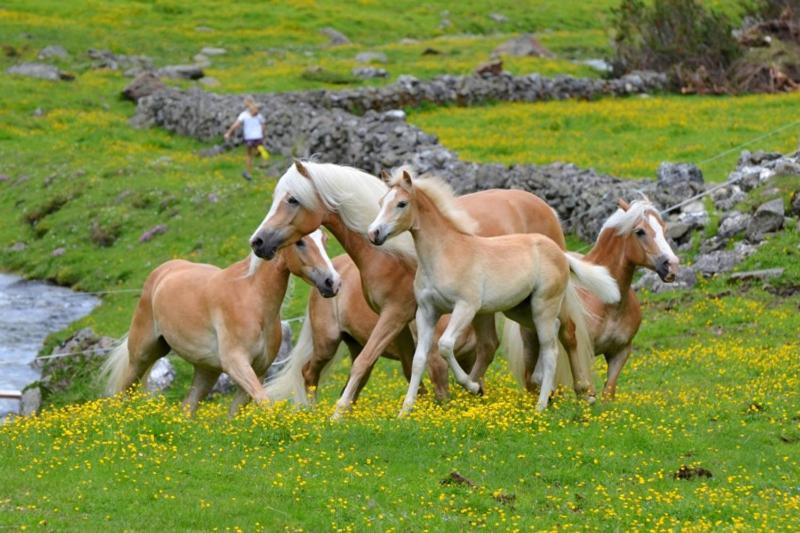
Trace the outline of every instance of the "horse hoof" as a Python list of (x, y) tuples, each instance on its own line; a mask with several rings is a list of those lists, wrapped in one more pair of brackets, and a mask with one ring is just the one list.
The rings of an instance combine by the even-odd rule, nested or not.
[(588, 395), (586, 398), (587, 403), (590, 405), (592, 405), (596, 403), (596, 399), (597, 400), (595, 395)]
[(485, 390), (482, 383), (478, 383), (478, 389), (476, 393), (478, 396), (483, 397), (485, 393)]
[(536, 409), (537, 412), (543, 412), (547, 407), (547, 402), (537, 402)]

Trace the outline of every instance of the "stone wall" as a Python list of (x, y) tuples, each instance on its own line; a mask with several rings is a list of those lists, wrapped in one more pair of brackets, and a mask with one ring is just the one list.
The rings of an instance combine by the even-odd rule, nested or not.
[[(480, 164), (461, 161), (458, 156), (441, 145), (436, 138), (407, 123), (401, 107), (418, 105), (425, 102), (464, 105), (493, 100), (531, 101), (568, 98), (590, 98), (602, 95), (623, 95), (648, 92), (662, 88), (665, 80), (662, 74), (638, 73), (614, 80), (580, 79), (564, 76), (545, 78), (538, 75), (522, 76), (443, 76), (425, 82), (403, 76), (394, 84), (379, 88), (255, 95), (268, 119), (267, 147), (272, 152), (288, 157), (309, 158), (353, 166), (376, 174), (382, 169), (410, 163), (419, 173), (435, 174), (447, 179), (460, 194), (495, 187), (525, 189), (540, 195), (559, 213), (567, 231), (574, 231), (584, 238), (591, 240), (620, 197), (634, 198), (640, 191), (665, 206), (682, 198), (670, 193), (671, 187), (659, 188), (654, 180), (624, 181), (569, 164), (533, 165), (514, 165)], [(242, 106), (241, 96), (212, 94), (196, 89), (185, 91), (166, 89), (140, 99), (134, 123), (142, 126), (156, 125), (181, 134), (204, 140), (221, 139), (225, 130), (235, 119)], [(210, 152), (226, 149), (221, 145)]]

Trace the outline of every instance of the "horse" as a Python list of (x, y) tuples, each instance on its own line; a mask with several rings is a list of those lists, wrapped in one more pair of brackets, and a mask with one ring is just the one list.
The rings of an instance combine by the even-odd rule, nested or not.
[(223, 269), (212, 265), (172, 259), (157, 267), (148, 275), (128, 332), (106, 360), (101, 373), (107, 380), (106, 393), (112, 395), (127, 389), (142, 378), (157, 360), (172, 350), (195, 367), (193, 381), (183, 406), (193, 415), (200, 401), (205, 398), (222, 372), (227, 372), (239, 388), (230, 408), (231, 415), (252, 398), (257, 404), (269, 400), (262, 386), (262, 379), (277, 354), (281, 340), (280, 308), (286, 292), (290, 273), (295, 274), (316, 287), (323, 296), (334, 297), (342, 283), (325, 250), (325, 235), (319, 230), (283, 251), (275, 261), (265, 262), (252, 255)]
[[(335, 358), (342, 341), (346, 345), (352, 361), (359, 355), (378, 321), (379, 315), (371, 309), (362, 292), (360, 274), (356, 265), (347, 254), (335, 257), (332, 261), (342, 280), (340, 293), (334, 298), (324, 298), (317, 292), (310, 293), (302, 327), (297, 340), (280, 371), (266, 382), (265, 389), (271, 399), (292, 399), (295, 403), (303, 405), (310, 404), (309, 393), (313, 394), (314, 401), (319, 386)], [(473, 330), (470, 336), (461, 344), (457, 356), (460, 366), (471, 369), (475, 361), (476, 338)], [(447, 395), (447, 374), (438, 374), (433, 384), (436, 397), (443, 400)], [(400, 361), (402, 352), (393, 340), (380, 356)], [(436, 330), (442, 329), (445, 322), (440, 321)], [(406, 378), (410, 378), (410, 366), (404, 366), (409, 372)]]
[(389, 183), (389, 192), (380, 200), (380, 211), (367, 232), (372, 243), (379, 246), (408, 230), (412, 236), (418, 259), (414, 288), (417, 304), (416, 321), (418, 336), (412, 367), (412, 376), (400, 415), (404, 416), (411, 410), (416, 399), (422, 371), (434, 341), (435, 324), (443, 313), (452, 313), (448, 325), (438, 342), (439, 352), (449, 363), (457, 382), (469, 390), (477, 391), (479, 386), (458, 364), (453, 351), (455, 342), (477, 315), (492, 316), (501, 311), (512, 319), (536, 329), (543, 366), (542, 385), (536, 407), (540, 411), (546, 408), (553, 388), (556, 365), (558, 332), (572, 319), (577, 328), (585, 328), (582, 305), (576, 291), (567, 289), (578, 282), (607, 303), (617, 302), (620, 297), (617, 285), (604, 267), (592, 265), (569, 255), (548, 237), (540, 234), (515, 234), (484, 238), (475, 234), (476, 222), (456, 204), (454, 194), (447, 184), (436, 178), (413, 180), (407, 170), (402, 170)]
[[(631, 286), (633, 276), (637, 267), (644, 267), (656, 272), (663, 282), (673, 282), (677, 274), (680, 261), (670, 247), (665, 236), (665, 224), (656, 207), (647, 199), (637, 200), (629, 204), (620, 198), (618, 208), (603, 224), (593, 248), (582, 258), (588, 262), (606, 267), (619, 286), (620, 294), (628, 295), (615, 304), (605, 304), (588, 291), (579, 291), (582, 300), (589, 313), (588, 326), (595, 354), (605, 356), (607, 363), (607, 379), (602, 393), (604, 399), (614, 399), (618, 377), (632, 351), (632, 342), (641, 324), (641, 312), (639, 302)], [(510, 343), (506, 350), (510, 365), (519, 381), (527, 382), (531, 370), (523, 364), (523, 348), (518, 344)], [(561, 384), (570, 385), (567, 378)], [(567, 372), (558, 373), (568, 377)]]
[[(368, 226), (378, 212), (378, 203), (388, 190), (387, 185), (378, 178), (354, 168), (338, 165), (295, 161), (278, 181), (270, 208), (263, 221), (251, 236), (250, 243), (254, 254), (269, 260), (278, 250), (323, 225), (339, 240), (358, 268), (365, 299), (379, 317), (366, 343), (352, 365), (348, 382), (337, 404), (333, 419), (339, 418), (350, 406), (365, 383), (371, 369), (379, 357), (393, 341), (400, 352), (405, 374), (409, 376), (415, 341), (408, 327), (416, 311), (413, 284), (416, 267), (416, 254), (411, 236), (401, 235), (380, 248), (373, 246), (366, 237)], [(478, 221), (478, 231), (483, 235), (498, 235), (521, 232), (542, 233), (563, 245), (564, 238), (556, 213), (539, 198), (527, 192), (515, 190), (488, 190), (457, 198), (457, 203)], [(472, 370), (477, 381), (481, 378), (499, 343), (493, 317), (479, 315), (473, 324), (476, 346), (476, 362)], [(430, 359), (432, 378), (435, 383), (447, 380), (446, 364), (439, 357)], [(579, 372), (581, 387), (588, 381), (590, 358), (585, 358), (585, 371)], [(469, 335), (465, 334), (456, 346), (456, 351)], [(293, 379), (302, 380), (302, 373), (296, 372)], [(287, 373), (284, 379), (292, 379)]]

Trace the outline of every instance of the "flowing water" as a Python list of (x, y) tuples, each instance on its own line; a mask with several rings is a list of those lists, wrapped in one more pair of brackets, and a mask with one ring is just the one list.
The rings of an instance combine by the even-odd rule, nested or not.
[[(31, 366), (45, 339), (49, 334), (63, 329), (71, 323), (87, 315), (100, 302), (96, 297), (39, 281), (29, 281), (13, 275), (0, 273), (0, 390), (21, 390), (27, 385), (39, 378), (39, 371)], [(15, 400), (0, 400), (0, 419), (10, 412), (17, 412), (19, 402)]]

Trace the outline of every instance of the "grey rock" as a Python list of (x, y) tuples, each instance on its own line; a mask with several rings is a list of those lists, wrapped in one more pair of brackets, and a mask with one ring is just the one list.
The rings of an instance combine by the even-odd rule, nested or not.
[(747, 229), (747, 239), (752, 242), (760, 242), (766, 234), (779, 230), (783, 227), (785, 213), (783, 199), (777, 198), (759, 206), (749, 223)]
[(693, 268), (698, 272), (708, 277), (713, 275), (730, 271), (742, 259), (733, 251), (725, 250), (721, 250), (701, 255), (696, 258)]
[(163, 77), (177, 79), (181, 79), (198, 80), (204, 76), (203, 68), (197, 65), (171, 65), (159, 69), (155, 72), (159, 77)]
[(800, 176), (800, 163), (788, 159), (782, 158), (776, 162), (773, 169), (774, 173), (774, 176)]
[(37, 386), (32, 386), (25, 389), (22, 393), (20, 404), (19, 414), (22, 416), (32, 416), (39, 412), (42, 402), (41, 389)]
[(217, 381), (210, 391), (210, 394), (228, 394), (233, 392), (237, 387), (235, 383), (228, 374), (223, 372), (218, 378)]
[(167, 357), (162, 357), (153, 365), (147, 377), (145, 388), (149, 391), (154, 393), (163, 391), (170, 387), (174, 381), (176, 374), (175, 368)]
[(676, 218), (678, 222), (689, 225), (692, 229), (703, 228), (709, 223), (710, 217), (702, 201), (695, 201), (683, 206), (681, 213), (678, 214)]
[(200, 53), (206, 56), (217, 56), (224, 55), (227, 53), (226, 49), (218, 47), (212, 47), (208, 46), (204, 47), (200, 50)]
[(93, 61), (93, 68), (105, 68), (113, 70), (123, 70), (127, 76), (134, 77), (144, 71), (153, 70), (153, 62), (149, 57), (142, 55), (131, 56), (119, 54), (115, 54), (110, 51), (106, 50), (88, 49), (87, 54)]
[(10, 180), (10, 178), (9, 176), (4, 174), (0, 174), (0, 182), (5, 182)]
[(385, 53), (381, 52), (366, 51), (360, 53), (355, 56), (355, 60), (360, 63), (387, 63), (388, 59)]
[(351, 70), (352, 75), (361, 78), (369, 79), (370, 78), (384, 78), (388, 77), (388, 73), (385, 69), (381, 68), (371, 67), (356, 67)]
[(41, 60), (51, 59), (54, 58), (65, 59), (69, 57), (69, 53), (67, 51), (63, 46), (59, 45), (49, 45), (42, 49), (39, 53), (37, 57)]
[(655, 272), (647, 270), (641, 277), (632, 287), (637, 290), (645, 289), (653, 293), (660, 293), (675, 290), (683, 290), (691, 288), (695, 286), (697, 282), (697, 275), (693, 268), (685, 266), (680, 266), (675, 281), (671, 283), (663, 282)]
[(207, 68), (211, 66), (211, 62), (208, 56), (201, 54), (194, 54), (193, 59), (194, 65), (198, 66), (202, 68)]
[(392, 121), (405, 121), (406, 117), (405, 111), (401, 109), (397, 109), (393, 110), (390, 110), (383, 113), (383, 117), (387, 120)]
[(790, 199), (790, 206), (789, 215), (794, 217), (800, 216), (800, 190), (793, 193)]
[(745, 231), (747, 228), (752, 218), (751, 215), (738, 212), (739, 211), (732, 211), (722, 219), (718, 229), (718, 235), (723, 238), (727, 238), (735, 236)]
[(716, 235), (702, 242), (699, 250), (701, 254), (708, 254), (708, 253), (724, 249), (727, 245), (729, 241), (729, 238), (724, 238), (718, 235)]
[(13, 252), (17, 252), (24, 251), (27, 247), (26, 243), (22, 242), (16, 242), (8, 248), (10, 249), (9, 250)]
[(329, 40), (329, 44), (334, 46), (341, 45), (349, 44), (351, 42), (349, 38), (339, 31), (331, 27), (325, 27), (320, 30), (320, 33), (327, 37)]
[(211, 88), (220, 86), (221, 84), (218, 79), (208, 76), (204, 76), (198, 80), (198, 83), (207, 87), (211, 87)]
[(763, 163), (776, 160), (781, 158), (782, 154), (775, 152), (768, 152), (760, 151), (752, 152), (745, 150), (741, 152), (737, 165), (739, 167), (760, 165)]
[(738, 185), (733, 184), (717, 189), (710, 195), (717, 209), (724, 212), (732, 209), (747, 196)]
[(136, 77), (122, 92), (123, 97), (132, 101), (136, 102), (140, 99), (161, 90), (164, 90), (166, 87), (156, 75), (150, 72), (143, 72)]
[(676, 163), (662, 162), (657, 169), (657, 189), (660, 196), (672, 200), (678, 201), (685, 200), (695, 195), (704, 190), (704, 182), (702, 172), (696, 165), (688, 163)]
[(41, 79), (52, 81), (68, 80), (75, 79), (70, 75), (64, 73), (58, 68), (52, 65), (37, 63), (24, 63), (7, 68), (6, 72), (10, 74)]
[(506, 23), (509, 21), (508, 17), (501, 13), (497, 12), (493, 12), (488, 15), (489, 18), (495, 22), (502, 24)]
[(59, 247), (54, 249), (51, 253), (51, 257), (58, 257), (63, 256), (65, 252), (65, 248), (63, 247)]
[(531, 34), (523, 34), (505, 42), (494, 49), (493, 54), (498, 55), (523, 56), (554, 57), (554, 55), (548, 50)]
[(35, 117), (41, 117), (45, 115), (45, 111), (40, 107), (38, 107), (33, 111), (32, 115)]
[(765, 280), (782, 276), (784, 272), (784, 268), (769, 268), (771, 269), (766, 269), (732, 273), (730, 276), (730, 280), (735, 281), (754, 280), (752, 279)]
[(164, 224), (159, 224), (146, 231), (140, 236), (139, 241), (141, 243), (147, 242), (153, 239), (155, 236), (163, 234), (167, 231), (167, 226)]
[(667, 233), (667, 237), (668, 237), (676, 242), (682, 242), (686, 238), (688, 238), (693, 227), (692, 225), (687, 223), (681, 222), (677, 222), (668, 224)]

